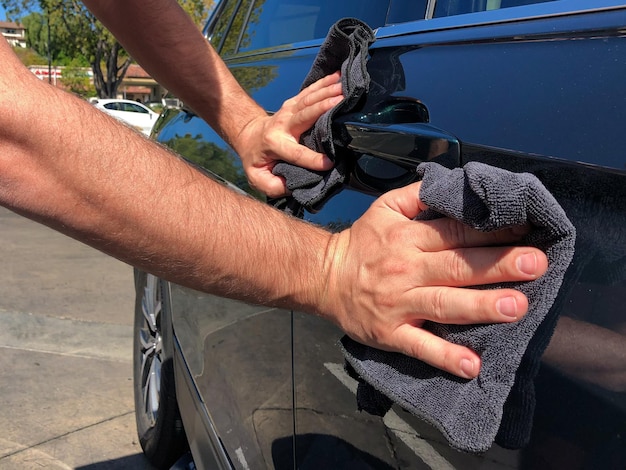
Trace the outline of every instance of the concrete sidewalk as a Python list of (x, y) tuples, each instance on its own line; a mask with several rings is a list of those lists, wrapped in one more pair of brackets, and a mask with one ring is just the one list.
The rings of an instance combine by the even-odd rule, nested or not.
[(132, 268), (55, 232), (0, 208), (0, 358), (0, 469), (150, 469), (136, 438), (132, 384), (132, 327), (134, 303)]

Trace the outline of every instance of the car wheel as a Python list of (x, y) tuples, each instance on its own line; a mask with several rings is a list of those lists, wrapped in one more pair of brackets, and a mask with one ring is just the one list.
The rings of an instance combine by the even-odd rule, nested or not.
[(139, 440), (145, 454), (152, 464), (159, 468), (169, 468), (187, 450), (188, 446), (177, 403), (175, 389), (173, 363), (173, 342), (170, 303), (167, 283), (150, 274), (136, 271), (136, 300), (135, 304), (133, 369), (134, 381), (135, 413)]

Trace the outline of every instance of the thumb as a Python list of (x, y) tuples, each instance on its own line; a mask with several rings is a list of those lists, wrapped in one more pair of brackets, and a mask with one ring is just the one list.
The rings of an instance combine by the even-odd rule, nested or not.
[(417, 182), (401, 188), (395, 189), (386, 193), (377, 200), (374, 204), (387, 208), (409, 219), (414, 219), (420, 213), (424, 211), (428, 208), (419, 198), (419, 191), (421, 186), (421, 182)]

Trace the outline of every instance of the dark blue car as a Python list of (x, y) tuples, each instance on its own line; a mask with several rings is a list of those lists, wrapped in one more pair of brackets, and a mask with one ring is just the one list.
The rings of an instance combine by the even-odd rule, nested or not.
[[(613, 0), (223, 0), (218, 2), (204, 32), (242, 85), (269, 112), (276, 111), (284, 100), (296, 94), (330, 26), (343, 17), (359, 18), (376, 31), (367, 70), (382, 90), (363, 104), (362, 114), (386, 108), (385, 124), (369, 124), (352, 173), (340, 191), (315, 212), (301, 210), (303, 219), (335, 229), (350, 225), (380, 193), (415, 180), (415, 165), (431, 156), (413, 152), (416, 140), (434, 138), (424, 133), (425, 123), (454, 145), (452, 167), (478, 161), (517, 172), (533, 172), (560, 203), (577, 230), (576, 253), (556, 302), (562, 312), (535, 381), (535, 408), (529, 442), (516, 450), (494, 445), (487, 453), (475, 454), (455, 451), (437, 430), (396, 405), (382, 418), (356, 410), (356, 381), (345, 371), (343, 354), (336, 344), (343, 334), (332, 325), (314, 316), (240, 303), (199, 293), (136, 271), (135, 380), (138, 430), (145, 453), (159, 467), (168, 468), (184, 453), (200, 468), (400, 469), (625, 469), (626, 463), (626, 153), (622, 139), (626, 133), (626, 5)], [(236, 154), (201, 119), (184, 107), (165, 111), (154, 131), (155, 138), (206, 170), (207, 176), (260, 199), (249, 187)]]

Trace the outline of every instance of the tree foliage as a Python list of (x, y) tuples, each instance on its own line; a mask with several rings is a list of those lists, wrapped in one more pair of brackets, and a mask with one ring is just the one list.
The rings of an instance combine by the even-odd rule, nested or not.
[[(4, 7), (8, 18), (23, 23), (28, 30), (28, 43), (34, 50), (54, 63), (62, 65), (79, 62), (83, 62), (92, 66), (94, 85), (99, 98), (115, 97), (118, 89), (132, 60), (119, 43), (89, 11), (79, 0), (1, 0), (0, 4)], [(204, 21), (212, 2), (207, 0), (178, 0), (197, 25)]]
[[(258, 23), (266, 0), (242, 0), (236, 14), (233, 16), (238, 5), (235, 1), (227, 3), (221, 16), (226, 21), (233, 20), (230, 28), (220, 25), (213, 31), (212, 42), (217, 48), (221, 43), (221, 53), (226, 55), (235, 52), (236, 48), (242, 49), (250, 46), (252, 39), (250, 35), (251, 25)], [(237, 67), (230, 70), (241, 86), (251, 94), (255, 91), (265, 86), (277, 76), (277, 66)], [(240, 39), (239, 34), (227, 34), (231, 31), (240, 31), (245, 30)], [(243, 29), (246, 21), (249, 26)]]
[(178, 0), (178, 2), (191, 18), (196, 25), (201, 28), (204, 24), (207, 19), (213, 5), (213, 0)]
[(37, 52), (32, 49), (28, 48), (24, 48), (20, 46), (14, 46), (13, 50), (20, 60), (25, 66), (30, 66), (34, 65), (41, 66), (47, 64), (47, 59), (38, 54)]
[(64, 69), (62, 78), (60, 80), (66, 90), (84, 98), (88, 98), (95, 95), (95, 88), (90, 79), (89, 75), (77, 60), (69, 63)]

